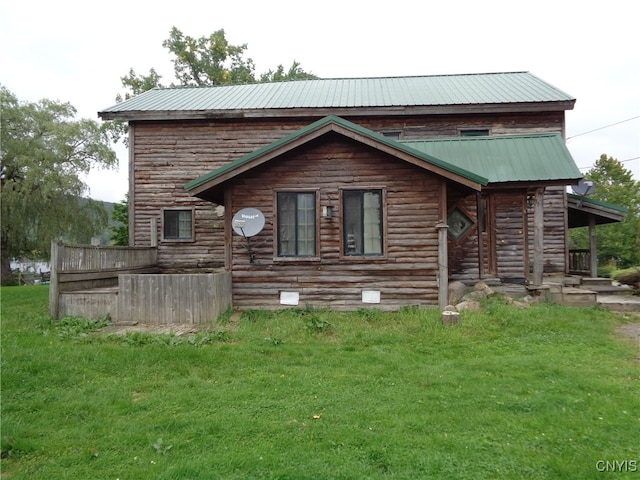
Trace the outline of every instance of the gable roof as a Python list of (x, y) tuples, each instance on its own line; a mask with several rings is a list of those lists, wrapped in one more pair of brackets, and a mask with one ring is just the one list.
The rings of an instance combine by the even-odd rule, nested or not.
[(523, 111), (523, 104), (538, 110), (543, 103), (545, 110), (565, 110), (573, 108), (574, 98), (528, 72), (365, 78), (322, 79), (210, 87), (155, 88), (97, 113), (103, 120), (147, 120), (173, 118), (210, 118), (214, 116), (279, 115), (309, 115), (309, 109), (331, 109), (331, 113), (344, 116), (352, 109), (370, 109), (369, 114), (380, 108), (387, 114), (396, 112), (406, 114), (408, 108), (413, 113), (448, 113), (492, 105), (494, 109), (508, 110), (510, 106), (517, 105), (519, 111)]
[(401, 141), (403, 144), (430, 155), (443, 159), (460, 168), (486, 176), (490, 183), (533, 182), (560, 182), (564, 184), (579, 180), (583, 177), (560, 135), (555, 133), (506, 136), (488, 136), (443, 138), (407, 141)]
[(473, 189), (480, 190), (482, 185), (487, 185), (487, 179), (482, 176), (390, 139), (339, 117), (330, 115), (303, 128), (277, 141), (273, 142), (192, 181), (188, 183), (183, 187), (197, 197), (221, 203), (221, 193), (217, 187), (237, 176), (312, 140), (330, 132), (335, 132), (413, 164)]

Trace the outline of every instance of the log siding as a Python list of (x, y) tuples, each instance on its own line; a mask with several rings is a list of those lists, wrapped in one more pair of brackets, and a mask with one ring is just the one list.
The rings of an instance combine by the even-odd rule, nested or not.
[[(233, 303), (239, 308), (279, 308), (280, 292), (298, 292), (301, 305), (320, 305), (352, 309), (362, 308), (362, 290), (380, 291), (381, 303), (376, 307), (394, 310), (405, 304), (437, 305), (438, 238), (435, 226), (440, 220), (439, 178), (387, 155), (336, 136), (300, 148), (283, 156), (276, 161), (250, 171), (231, 187), (228, 219), (241, 208), (255, 207), (261, 209), (267, 221), (262, 232), (250, 240), (256, 263), (250, 263), (245, 239), (235, 234), (231, 236), (228, 256), (233, 274)], [(354, 189), (382, 189), (384, 193), (384, 254), (379, 256), (343, 256), (341, 190)], [(318, 256), (311, 258), (278, 257), (274, 191), (317, 191), (319, 206), (316, 219), (319, 233)], [(321, 216), (321, 206), (332, 206), (334, 210), (331, 218)]]
[[(184, 191), (184, 184), (229, 162), (272, 142), (317, 120), (319, 117), (219, 119), (186, 121), (132, 122), (130, 133), (130, 201), (131, 205), (130, 230), (130, 245), (138, 246), (158, 245), (158, 264), (165, 271), (209, 271), (225, 265), (224, 209), (193, 197)], [(350, 120), (374, 131), (382, 132), (389, 131), (399, 132), (402, 139), (428, 138), (459, 135), (461, 129), (489, 129), (493, 135), (517, 134), (537, 132), (564, 132), (564, 111), (531, 113), (472, 113), (464, 115), (384, 116), (349, 116)], [(162, 242), (162, 208), (178, 208), (193, 209), (194, 235), (193, 242)], [(556, 246), (547, 249), (551, 256), (545, 268), (560, 270), (564, 269), (564, 260), (558, 264), (561, 257)], [(469, 278), (479, 276), (478, 259), (470, 257), (463, 268)], [(367, 181), (393, 187), (387, 178), (387, 170), (366, 176)], [(335, 202), (339, 192), (335, 189), (326, 193), (328, 201)], [(326, 164), (328, 179), (339, 165)], [(363, 176), (354, 175), (350, 182), (363, 181)], [(554, 223), (564, 213), (555, 212)], [(402, 248), (389, 243), (389, 249)]]

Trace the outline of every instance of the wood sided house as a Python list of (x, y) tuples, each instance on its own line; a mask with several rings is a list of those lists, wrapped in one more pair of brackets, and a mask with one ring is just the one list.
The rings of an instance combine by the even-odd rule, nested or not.
[[(101, 119), (129, 122), (130, 214), (130, 246), (157, 246), (157, 265), (164, 273), (230, 272), (234, 307), (241, 308), (274, 308), (294, 304), (356, 309), (365, 306), (394, 310), (406, 305), (447, 305), (447, 284), (451, 279), (472, 283), (481, 279), (540, 286), (544, 276), (569, 273), (568, 226), (616, 220), (597, 206), (571, 203), (565, 189), (582, 177), (565, 145), (565, 111), (574, 108), (575, 99), (528, 72), (511, 73), (313, 80), (203, 88), (155, 89), (99, 112)], [(264, 216), (264, 227), (248, 239), (235, 233), (233, 215), (250, 207)]]

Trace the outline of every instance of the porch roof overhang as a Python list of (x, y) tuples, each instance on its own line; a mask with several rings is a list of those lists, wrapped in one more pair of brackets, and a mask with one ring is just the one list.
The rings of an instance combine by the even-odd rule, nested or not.
[(222, 167), (193, 180), (184, 186), (185, 190), (199, 198), (219, 204), (224, 204), (224, 188), (227, 183), (247, 172), (328, 133), (334, 132), (373, 148), (386, 153), (476, 191), (480, 191), (488, 182), (487, 178), (457, 165), (444, 161), (436, 157), (391, 139), (332, 114), (281, 139), (254, 151)]
[(589, 218), (592, 217), (595, 221), (595, 225), (619, 222), (623, 221), (627, 213), (627, 209), (616, 205), (584, 197), (574, 194), (567, 194), (568, 206), (568, 227), (571, 228), (589, 226)]

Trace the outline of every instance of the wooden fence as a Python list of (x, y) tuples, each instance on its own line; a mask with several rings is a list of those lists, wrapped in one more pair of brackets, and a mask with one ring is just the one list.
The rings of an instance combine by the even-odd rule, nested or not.
[(215, 320), (228, 309), (232, 307), (231, 280), (231, 272), (205, 274), (147, 274), (141, 275), (133, 274), (119, 275), (119, 290), (117, 302), (117, 312), (114, 319), (115, 323), (183, 324), (206, 324)]
[[(53, 241), (51, 247), (51, 259), (50, 264), (51, 270), (49, 304), (50, 314), (55, 318), (67, 313), (60, 311), (61, 302), (60, 297), (63, 293), (118, 286), (118, 275), (129, 273), (154, 273), (159, 271), (157, 264), (157, 249), (153, 247), (133, 247), (70, 245)], [(90, 303), (87, 299), (84, 303)]]
[(127, 247), (71, 245), (52, 243), (51, 268), (51, 280), (49, 304), (50, 314), (55, 318), (66, 316), (78, 316), (88, 318), (97, 318), (109, 315), (115, 324), (145, 323), (150, 324), (204, 324), (212, 322), (232, 306), (232, 285), (230, 272), (194, 274), (161, 274), (156, 264), (156, 247)]

